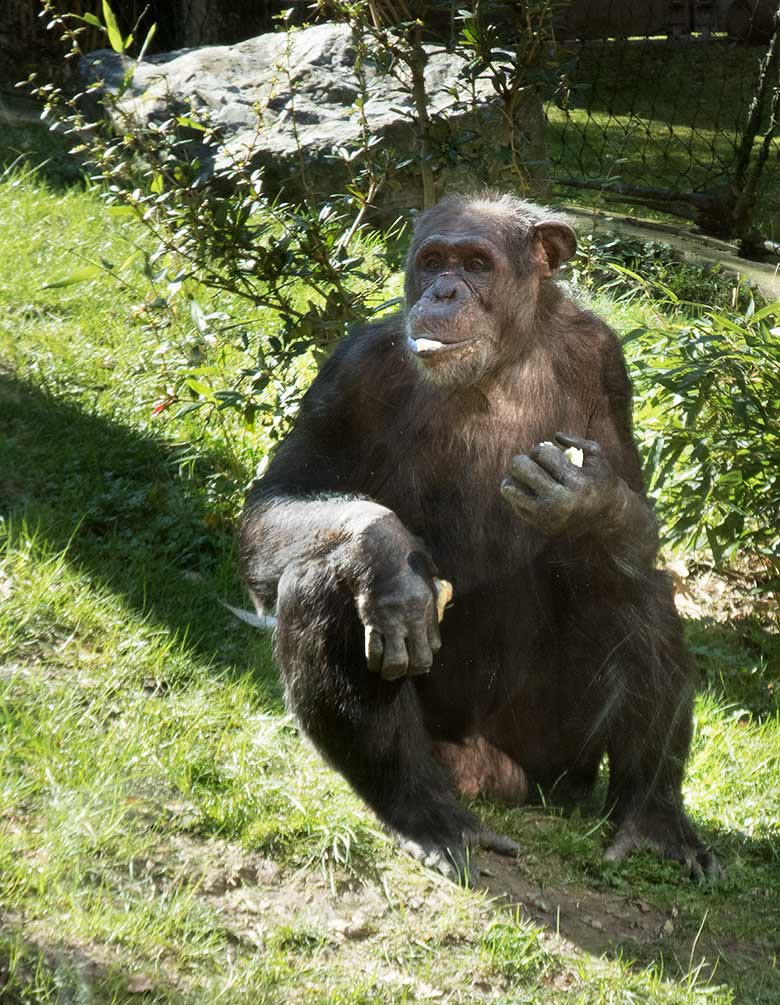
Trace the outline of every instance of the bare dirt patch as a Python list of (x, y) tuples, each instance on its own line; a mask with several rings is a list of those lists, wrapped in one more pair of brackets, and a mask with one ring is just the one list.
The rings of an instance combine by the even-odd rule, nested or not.
[[(363, 941), (386, 936), (398, 923), (398, 911), (403, 912), (405, 932), (427, 939), (460, 892), (450, 882), (432, 873), (410, 869), (404, 859), (392, 861), (374, 878), (332, 883), (323, 872), (309, 868), (296, 871), (285, 869), (265, 857), (225, 842), (199, 842), (187, 839), (165, 853), (166, 869), (197, 885), (198, 893), (217, 912), (230, 937), (248, 948), (261, 948), (280, 929), (315, 933), (332, 952), (359, 965)], [(489, 897), (482, 905), (487, 921), (505, 909), (545, 928), (564, 957), (584, 952), (592, 956), (635, 960), (643, 966), (654, 960), (676, 960), (682, 974), (697, 966), (702, 979), (715, 974), (723, 957), (741, 966), (770, 965), (766, 947), (717, 938), (704, 927), (696, 932), (680, 918), (676, 907), (663, 911), (636, 896), (589, 888), (583, 884), (546, 882), (536, 879), (521, 857), (515, 860), (484, 852), (479, 857), (481, 876), (475, 887)]]

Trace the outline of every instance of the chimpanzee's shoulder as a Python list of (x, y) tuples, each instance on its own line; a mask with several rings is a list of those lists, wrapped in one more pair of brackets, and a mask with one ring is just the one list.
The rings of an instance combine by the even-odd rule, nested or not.
[(394, 314), (377, 321), (354, 326), (345, 339), (340, 342), (332, 356), (342, 365), (361, 366), (383, 364), (390, 355), (403, 359), (404, 353), (403, 343), (405, 338), (402, 314)]
[(407, 378), (409, 366), (403, 344), (405, 338), (402, 315), (393, 315), (380, 321), (355, 326), (335, 348), (324, 364), (304, 400), (304, 404), (308, 411), (322, 412), (347, 406), (352, 410), (359, 410), (367, 401), (376, 402), (379, 389), (387, 390)]
[(337, 346), (321, 369), (318, 380), (333, 380), (343, 386), (356, 389), (378, 379), (388, 367), (396, 371), (406, 366), (405, 339), (402, 316), (394, 315), (379, 321), (355, 326)]
[(591, 392), (621, 399), (630, 397), (631, 387), (620, 338), (616, 333), (598, 314), (572, 299), (566, 298), (560, 306), (558, 331), (566, 351), (559, 356), (559, 365), (567, 380), (574, 379), (572, 374), (578, 374), (581, 382), (589, 385)]

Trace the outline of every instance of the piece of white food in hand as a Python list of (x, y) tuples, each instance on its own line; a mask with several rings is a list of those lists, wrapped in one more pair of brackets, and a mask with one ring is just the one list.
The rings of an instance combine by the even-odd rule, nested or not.
[(440, 624), (443, 620), (445, 609), (452, 599), (453, 595), (453, 588), (451, 583), (445, 579), (434, 578), (433, 582), (436, 593), (436, 601), (437, 619)]

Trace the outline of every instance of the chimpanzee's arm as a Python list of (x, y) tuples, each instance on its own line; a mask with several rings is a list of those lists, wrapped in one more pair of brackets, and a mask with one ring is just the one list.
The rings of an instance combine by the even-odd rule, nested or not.
[(279, 582), (284, 572), (313, 563), (325, 564), (332, 576), (354, 596), (358, 613), (366, 628), (366, 646), (369, 669), (379, 670), (388, 678), (430, 669), (434, 652), (439, 648), (432, 564), (422, 544), (406, 528), (394, 512), (363, 495), (355, 474), (361, 441), (358, 419), (359, 405), (357, 390), (348, 378), (355, 371), (365, 380), (368, 368), (349, 366), (350, 345), (329, 360), (305, 397), (293, 430), (277, 451), (266, 473), (251, 489), (241, 525), (241, 559), (247, 584), (259, 609), (274, 606)]
[[(528, 454), (513, 457), (509, 475), (502, 484), (502, 494), (522, 518), (550, 536), (575, 541), (580, 551), (595, 550), (609, 555), (617, 569), (629, 575), (639, 575), (653, 567), (658, 546), (657, 522), (643, 491), (641, 469), (631, 427), (631, 388), (619, 344), (612, 333), (603, 328), (606, 335), (603, 350), (602, 371), (585, 438), (562, 431), (556, 434), (555, 441), (537, 444)], [(569, 447), (580, 453), (575, 464), (564, 452)]]

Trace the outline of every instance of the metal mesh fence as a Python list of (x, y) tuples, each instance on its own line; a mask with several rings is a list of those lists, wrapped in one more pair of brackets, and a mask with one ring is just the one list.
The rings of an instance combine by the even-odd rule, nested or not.
[[(659, 4), (648, 4), (628, 22), (623, 0), (605, 0), (592, 6), (592, 31), (601, 30), (603, 37), (573, 37), (573, 30), (586, 26), (580, 4), (570, 4), (567, 20), (557, 26), (555, 86), (545, 95), (548, 126), (548, 152), (554, 180), (561, 186), (599, 190), (624, 201), (636, 201), (697, 220), (708, 231), (727, 235), (750, 228), (750, 221), (735, 222), (734, 210), (750, 180), (751, 167), (765, 138), (768, 142), (762, 179), (756, 179), (754, 224), (773, 236), (780, 227), (780, 193), (773, 182), (780, 148), (773, 135), (772, 109), (779, 83), (777, 60), (761, 74), (774, 29), (770, 5), (666, 4), (666, 18)], [(751, 107), (758, 98), (759, 106), (751, 121)]]

